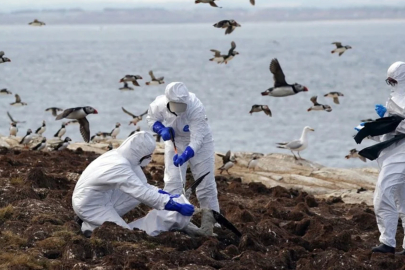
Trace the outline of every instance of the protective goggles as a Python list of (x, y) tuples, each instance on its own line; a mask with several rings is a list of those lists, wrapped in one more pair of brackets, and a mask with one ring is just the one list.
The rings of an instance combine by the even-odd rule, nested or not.
[(145, 156), (140, 159), (140, 163), (142, 163), (143, 160), (151, 158), (152, 154)]
[(183, 103), (176, 102), (170, 101), (168, 103), (168, 109), (172, 112), (176, 113), (180, 113), (185, 112), (187, 108), (187, 104)]
[(394, 79), (393, 79), (390, 77), (388, 77), (385, 81), (388, 85), (395, 86), (398, 82)]

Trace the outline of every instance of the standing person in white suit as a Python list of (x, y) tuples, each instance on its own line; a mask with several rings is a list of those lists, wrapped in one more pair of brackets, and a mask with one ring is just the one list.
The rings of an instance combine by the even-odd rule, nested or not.
[[(185, 200), (184, 196), (180, 197), (169, 194), (149, 184), (141, 168), (145, 166), (151, 161), (151, 157), (156, 145), (154, 138), (151, 134), (142, 131), (136, 133), (128, 138), (116, 149), (107, 152), (96, 159), (85, 169), (75, 187), (72, 198), (73, 209), (82, 222), (82, 231), (88, 238), (94, 229), (109, 221), (128, 229), (138, 228), (143, 229), (153, 226), (158, 231), (177, 229), (182, 229), (187, 226), (194, 211), (194, 207)], [(140, 204), (141, 202), (155, 209), (174, 211), (179, 213), (163, 211), (158, 212), (162, 218), (158, 220), (155, 216), (130, 225), (123, 220), (122, 216)]]
[[(196, 189), (196, 194), (201, 208), (208, 208), (219, 212), (219, 207), (217, 195), (217, 188), (214, 176), (214, 165), (215, 161), (214, 152), (214, 144), (210, 127), (208, 124), (204, 106), (194, 93), (189, 92), (185, 85), (181, 82), (173, 82), (166, 86), (165, 94), (157, 97), (150, 105), (148, 112), (147, 121), (151, 129), (162, 137), (165, 142), (165, 173), (164, 177), (165, 185), (164, 190), (173, 194), (181, 194), (185, 180), (187, 165), (189, 163), (195, 180), (207, 172), (211, 172)], [(179, 154), (175, 153), (174, 145), (171, 139), (174, 139)]]
[[(402, 220), (402, 225), (405, 230), (405, 138), (398, 141), (382, 150), (378, 157), (377, 161), (380, 168), (380, 172), (376, 186), (374, 196), (374, 209), (376, 216), (378, 228), (381, 234), (379, 240), (381, 245), (372, 249), (373, 252), (390, 253), (394, 253), (396, 245), (396, 231), (399, 216)], [(397, 115), (405, 118), (405, 62), (396, 62), (388, 68), (386, 82), (392, 86), (393, 90), (390, 97), (387, 102), (385, 107), (382, 105), (376, 105), (376, 111), (380, 117), (387, 117)], [(396, 128), (394, 132), (390, 132), (384, 135), (373, 137), (376, 141), (385, 142), (394, 138), (395, 135), (405, 134), (405, 120), (402, 120)], [(403, 251), (396, 254), (405, 255), (405, 238), (403, 244)]]

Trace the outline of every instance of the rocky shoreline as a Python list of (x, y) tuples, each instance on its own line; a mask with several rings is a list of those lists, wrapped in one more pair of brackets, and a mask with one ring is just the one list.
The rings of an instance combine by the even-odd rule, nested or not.
[[(219, 237), (191, 237), (179, 232), (167, 232), (153, 238), (140, 231), (129, 231), (111, 223), (106, 223), (95, 231), (90, 239), (83, 237), (77, 224), (73, 221), (74, 215), (71, 206), (71, 196), (76, 181), (87, 165), (104, 151), (103, 145), (75, 144), (69, 146), (70, 150), (37, 152), (16, 148), (0, 147), (0, 269), (234, 269), (404, 269), (405, 259), (397, 256), (371, 253), (371, 248), (377, 244), (379, 235), (373, 210), (369, 204), (378, 172), (374, 169), (333, 169), (306, 161), (295, 161), (289, 155), (271, 154), (262, 157), (255, 172), (249, 172), (246, 165), (251, 155), (247, 153), (236, 153), (237, 163), (230, 171), (231, 175), (216, 173), (221, 211), (242, 233), (242, 237), (238, 238), (226, 229), (214, 228)], [(149, 183), (163, 187), (163, 146), (159, 144), (151, 163), (145, 170)], [(149, 207), (143, 206), (126, 214), (125, 219), (131, 221), (146, 214)], [(403, 230), (399, 224), (397, 241), (402, 244)], [(216, 168), (220, 167), (222, 159), (218, 156)], [(198, 225), (200, 216), (196, 216), (192, 218)], [(192, 175), (188, 173), (187, 178), (190, 186)], [(196, 204), (196, 199), (192, 195), (191, 201)], [(358, 193), (360, 187), (367, 190)]]

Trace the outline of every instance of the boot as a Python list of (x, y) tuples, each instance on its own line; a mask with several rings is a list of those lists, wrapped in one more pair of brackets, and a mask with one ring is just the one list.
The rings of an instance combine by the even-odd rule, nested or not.
[(81, 220), (76, 214), (74, 218), (74, 219), (76, 223), (80, 226), (82, 225), (83, 221), (84, 220)]
[(85, 230), (83, 233), (86, 238), (90, 238), (92, 234), (92, 231), (88, 230)]
[(395, 252), (395, 248), (384, 244), (381, 244), (380, 246), (372, 248), (372, 252), (386, 253), (390, 253), (394, 254)]
[(397, 255), (405, 255), (405, 249), (399, 252), (394, 253)]

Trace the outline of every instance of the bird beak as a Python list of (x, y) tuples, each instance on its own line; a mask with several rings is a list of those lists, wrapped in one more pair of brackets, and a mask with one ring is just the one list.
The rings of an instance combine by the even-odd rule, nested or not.
[(122, 83), (123, 81), (123, 79), (122, 79), (118, 82)]
[(140, 77), (141, 80), (144, 78)]
[(131, 123), (133, 122), (129, 122), (129, 125), (133, 124)]
[(94, 114), (98, 114), (98, 112), (95, 108), (94, 110)]
[(263, 96), (267, 96), (268, 94), (268, 92), (264, 91), (266, 92), (262, 92), (261, 95)]
[(310, 129), (312, 131), (316, 131), (314, 129)]
[(307, 87), (304, 87), (304, 91), (309, 91)]

